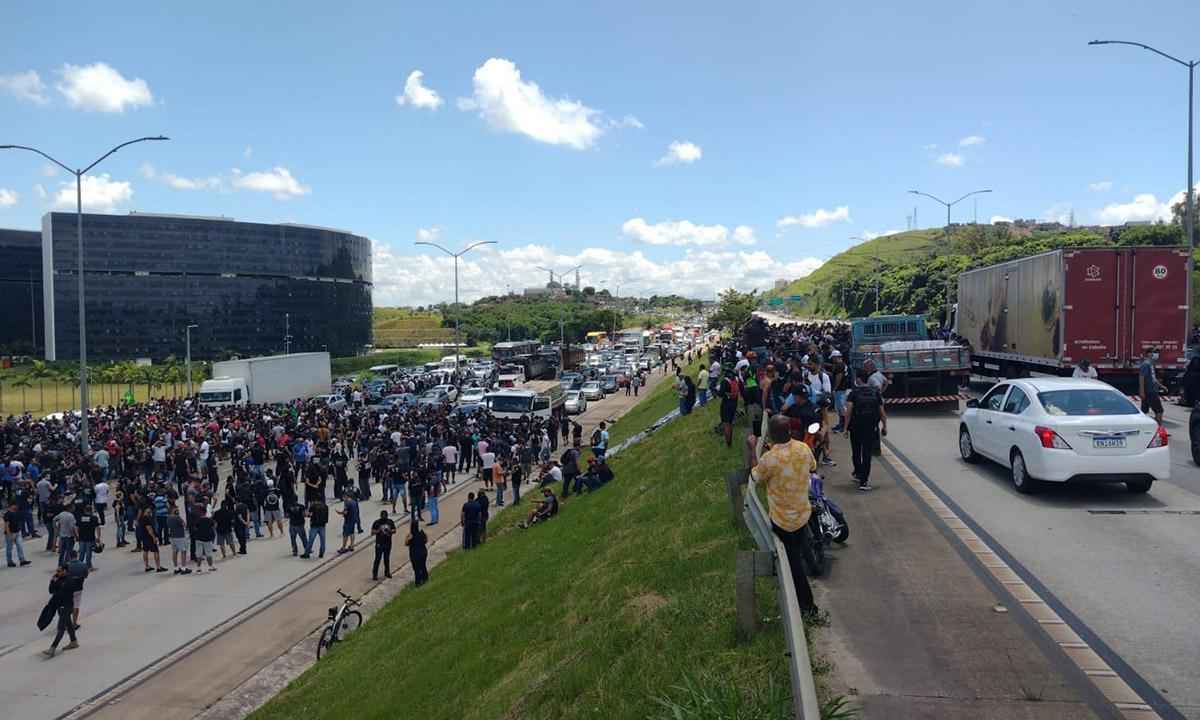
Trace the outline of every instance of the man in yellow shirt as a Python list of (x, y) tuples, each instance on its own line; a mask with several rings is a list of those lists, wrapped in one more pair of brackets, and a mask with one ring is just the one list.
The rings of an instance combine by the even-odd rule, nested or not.
[(806, 614), (813, 614), (818, 611), (805, 573), (802, 554), (806, 543), (810, 542), (805, 529), (812, 512), (808, 494), (810, 473), (817, 471), (817, 463), (810, 449), (804, 442), (791, 439), (788, 418), (777, 414), (768, 421), (768, 433), (771, 449), (762, 455), (752, 471), (756, 481), (765, 483), (768, 495), (769, 513), (774, 533), (779, 537), (785, 548), (801, 611)]

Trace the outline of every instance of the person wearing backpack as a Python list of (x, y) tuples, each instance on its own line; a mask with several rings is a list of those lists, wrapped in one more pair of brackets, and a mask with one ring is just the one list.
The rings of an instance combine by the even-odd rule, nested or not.
[(881, 427), (884, 437), (887, 433), (887, 419), (881, 394), (878, 388), (869, 383), (870, 372), (862, 368), (857, 374), (855, 386), (850, 392), (846, 401), (846, 415), (844, 424), (849, 435), (854, 470), (852, 474), (859, 482), (858, 490), (865, 491), (873, 489), (869, 482), (873, 449), (878, 440)]
[(276, 487), (273, 479), (267, 478), (266, 483), (266, 493), (262, 501), (262, 513), (270, 539), (274, 537), (274, 527), (278, 528), (282, 537), (284, 535), (283, 524), (283, 514), (280, 493)]
[(607, 431), (607, 427), (606, 422), (601, 421), (590, 437), (591, 446), (594, 456), (600, 459), (604, 458), (606, 453), (609, 435)]

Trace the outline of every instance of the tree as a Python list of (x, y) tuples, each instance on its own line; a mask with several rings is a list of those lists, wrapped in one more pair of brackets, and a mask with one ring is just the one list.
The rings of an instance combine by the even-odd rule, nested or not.
[(29, 380), (38, 382), (40, 397), (40, 406), (45, 409), (44, 390), (45, 381), (54, 377), (54, 373), (52, 369), (48, 367), (44, 361), (40, 360), (34, 360), (31, 367), (28, 372)]
[(758, 292), (754, 289), (748, 293), (742, 293), (730, 287), (719, 296), (718, 309), (709, 319), (709, 327), (732, 331), (744, 324), (750, 317), (759, 302)]
[(21, 390), (21, 404), (22, 412), (28, 411), (28, 407), (26, 401), (26, 389), (31, 386), (31, 381), (27, 375), (20, 375), (11, 383), (13, 387), (19, 387)]
[(586, 286), (582, 288), (582, 293), (586, 296), (591, 297), (596, 295), (596, 289), (592, 286)]

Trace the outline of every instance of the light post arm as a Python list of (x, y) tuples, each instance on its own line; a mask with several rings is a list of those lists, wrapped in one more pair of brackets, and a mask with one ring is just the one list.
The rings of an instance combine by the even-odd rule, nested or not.
[(1103, 45), (1114, 44), (1127, 45), (1144, 49), (1159, 55), (1171, 61), (1187, 67), (1193, 66), (1196, 63), (1189, 63), (1166, 53), (1146, 44), (1131, 41), (1115, 40), (1092, 40), (1087, 45)]
[(80, 175), (85, 174), (104, 160), (121, 149), (129, 145), (147, 141), (165, 141), (170, 139), (164, 136), (149, 136), (128, 141), (118, 145), (106, 153), (88, 166), (79, 172)]
[(937, 197), (927, 193), (921, 191), (915, 190), (909, 190), (908, 193), (923, 196), (933, 200), (945, 206), (949, 206), (951, 204)]
[(32, 147), (17, 145), (0, 145), (0, 149), (18, 149), (33, 152), (47, 159), (65, 170), (72, 175), (76, 175), (78, 171), (67, 166), (53, 157), (42, 151)]

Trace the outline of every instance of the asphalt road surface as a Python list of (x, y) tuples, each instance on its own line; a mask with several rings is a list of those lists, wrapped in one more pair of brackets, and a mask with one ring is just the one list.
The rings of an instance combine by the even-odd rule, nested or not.
[(958, 416), (952, 411), (917, 408), (889, 409), (890, 445), (986, 532), (1036, 579), (1100, 641), (1102, 653), (1117, 672), (1166, 718), (1183, 717), (1200, 720), (1200, 633), (1195, 626), (1200, 610), (1200, 468), (1192, 463), (1187, 438), (1187, 410), (1174, 406), (1167, 407), (1167, 429), (1171, 434), (1172, 480), (1156, 483), (1148, 495), (1129, 494), (1122, 485), (1080, 486), (1048, 485), (1035, 495), (1020, 495), (1013, 489), (1006, 469), (987, 462), (969, 466), (958, 457), (957, 445)]

